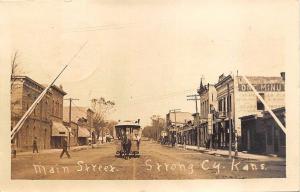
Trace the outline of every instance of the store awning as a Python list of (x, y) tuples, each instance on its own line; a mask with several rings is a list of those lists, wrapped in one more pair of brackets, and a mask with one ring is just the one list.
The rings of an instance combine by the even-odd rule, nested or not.
[(184, 128), (183, 131), (183, 132), (187, 131), (192, 130), (195, 128), (193, 127), (186, 127), (188, 128)]
[(84, 127), (79, 126), (78, 129), (78, 137), (90, 137), (90, 133), (89, 130)]
[(60, 122), (53, 121), (52, 128), (52, 136), (59, 136), (68, 137), (69, 133), (68, 129)]

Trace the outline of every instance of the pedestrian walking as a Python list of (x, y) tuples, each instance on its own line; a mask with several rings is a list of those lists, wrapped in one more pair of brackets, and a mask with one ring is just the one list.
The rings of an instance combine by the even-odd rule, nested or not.
[(38, 151), (37, 141), (37, 137), (34, 137), (33, 144), (33, 153), (38, 152), (36, 153), (40, 153)]
[(66, 154), (68, 157), (69, 159), (70, 157), (70, 156), (68, 152), (68, 145), (67, 138), (65, 137), (62, 143), (62, 148), (63, 148), (62, 152), (60, 156), (61, 159), (64, 154), (65, 152)]

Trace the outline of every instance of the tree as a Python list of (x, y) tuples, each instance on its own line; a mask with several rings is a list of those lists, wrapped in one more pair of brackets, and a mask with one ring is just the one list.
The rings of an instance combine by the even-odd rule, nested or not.
[(106, 118), (109, 113), (114, 108), (115, 104), (114, 102), (109, 100), (105, 100), (105, 98), (101, 97), (99, 99), (95, 99), (95, 98), (91, 100), (91, 107), (92, 109), (95, 113), (93, 119), (93, 123), (95, 127), (97, 139), (98, 140), (100, 136), (100, 132), (102, 129), (102, 143), (103, 141), (103, 132), (105, 127), (109, 124), (106, 120)]
[(151, 118), (152, 122), (152, 124), (153, 125), (144, 127), (143, 132), (143, 136), (158, 140), (160, 138), (160, 134), (163, 129), (164, 129), (165, 125), (165, 120), (157, 115), (153, 115)]
[(15, 51), (12, 56), (11, 61), (11, 94), (12, 92), (13, 87), (15, 80), (14, 76), (15, 77), (17, 75), (18, 75), (23, 72), (21, 68), (20, 67), (20, 63), (18, 63), (18, 59), (19, 55), (18, 51)]

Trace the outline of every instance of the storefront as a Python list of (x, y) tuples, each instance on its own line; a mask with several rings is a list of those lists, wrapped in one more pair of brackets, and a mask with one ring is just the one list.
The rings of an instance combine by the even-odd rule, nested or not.
[(88, 129), (82, 126), (78, 126), (78, 144), (81, 145), (88, 145), (89, 141), (88, 139), (92, 136), (91, 135)]
[[(242, 135), (241, 150), (251, 152), (249, 153), (268, 154), (274, 154), (280, 156), (285, 156), (286, 150), (286, 138), (285, 134), (281, 129), (276, 123), (275, 121), (268, 112), (262, 112), (261, 114), (257, 114), (245, 116), (240, 118), (242, 127)], [(285, 127), (285, 107), (281, 108), (275, 109), (273, 111)]]
[(51, 147), (54, 148), (61, 148), (62, 146), (62, 142), (65, 137), (68, 138), (69, 138), (69, 130), (64, 126), (62, 122), (54, 121), (52, 121), (52, 125), (51, 142)]

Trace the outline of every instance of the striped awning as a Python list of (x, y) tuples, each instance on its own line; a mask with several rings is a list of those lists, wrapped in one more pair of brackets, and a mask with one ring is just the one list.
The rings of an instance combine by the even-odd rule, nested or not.
[(52, 136), (59, 136), (68, 137), (69, 133), (69, 130), (61, 123), (63, 122), (59, 122), (53, 121), (52, 128)]

